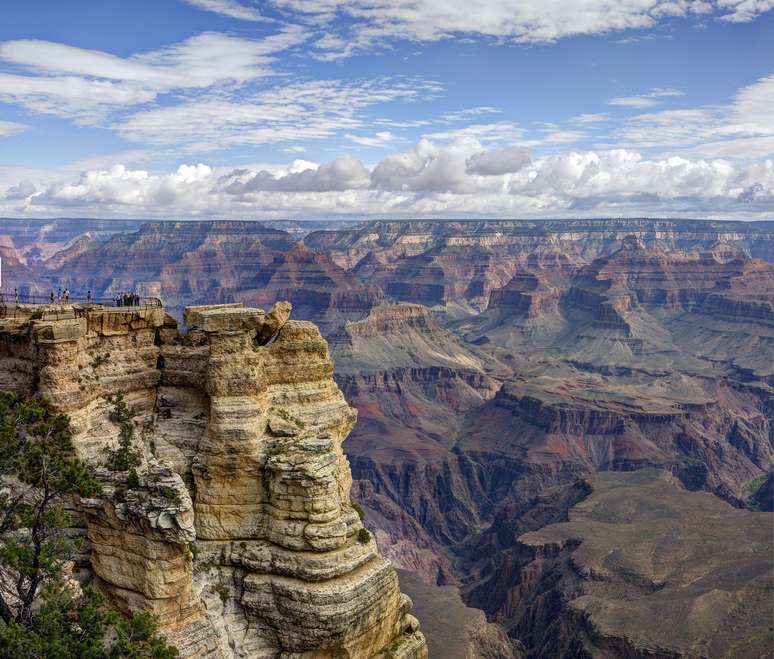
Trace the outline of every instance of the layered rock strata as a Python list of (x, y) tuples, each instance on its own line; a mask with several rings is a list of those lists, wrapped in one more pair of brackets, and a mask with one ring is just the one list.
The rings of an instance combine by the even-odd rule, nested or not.
[[(78, 504), (78, 519), (88, 542), (79, 566), (117, 606), (127, 611), (153, 610), (184, 657), (426, 657), (426, 645), (391, 564), (381, 556), (350, 500), (351, 474), (340, 446), (357, 419), (332, 378), (333, 368), (325, 341), (312, 323), (288, 320), (290, 305), (281, 302), (268, 313), (234, 304), (185, 309), (186, 334), (180, 334), (173, 319), (161, 309), (113, 309), (96, 306), (18, 307), (16, 317), (0, 319), (0, 387), (48, 397), (57, 409), (71, 416), (77, 452), (96, 467), (104, 485), (102, 497)], [(110, 470), (111, 458), (128, 426), (140, 464), (127, 472)]]
[(589, 495), (570, 509), (567, 519), (521, 536), (511, 555), (497, 568), (490, 581), (498, 586), (496, 594), (484, 584), (472, 592), (470, 600), (478, 601), (524, 643), (531, 657), (650, 657), (662, 659), (713, 657), (755, 658), (769, 656), (774, 639), (771, 623), (771, 585), (773, 576), (771, 514), (738, 510), (707, 493), (685, 491), (667, 472), (649, 469), (640, 471), (598, 473), (588, 480)]

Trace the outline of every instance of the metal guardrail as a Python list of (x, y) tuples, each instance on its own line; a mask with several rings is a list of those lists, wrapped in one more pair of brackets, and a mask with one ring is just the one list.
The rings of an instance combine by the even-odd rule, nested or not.
[(70, 296), (66, 299), (49, 296), (25, 294), (16, 294), (5, 292), (0, 292), (0, 304), (47, 305), (59, 305), (90, 304), (101, 305), (105, 307), (163, 307), (161, 299), (154, 297), (148, 297), (121, 295), (111, 298), (104, 297)]
[(69, 297), (67, 300), (54, 298), (53, 303), (50, 296), (45, 296), (25, 294), (10, 294), (6, 293), (0, 293), (0, 317), (8, 318), (29, 317), (29, 306), (36, 306), (43, 307), (40, 311), (33, 312), (33, 316), (48, 320), (72, 319), (83, 315), (90, 305), (98, 306), (109, 312), (129, 312), (141, 309), (156, 308), (163, 308), (161, 299), (153, 297), (133, 297), (121, 295), (114, 298)]

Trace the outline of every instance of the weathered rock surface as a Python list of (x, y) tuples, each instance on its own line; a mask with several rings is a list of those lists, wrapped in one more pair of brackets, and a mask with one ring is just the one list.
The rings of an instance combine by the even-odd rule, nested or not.
[[(327, 345), (314, 324), (289, 319), (290, 305), (280, 302), (267, 313), (237, 305), (188, 308), (184, 315), (189, 331), (182, 336), (161, 308), (115, 309), (97, 306), (19, 307), (17, 317), (0, 319), (0, 386), (49, 397), (56, 408), (71, 415), (77, 452), (96, 467), (105, 486), (103, 498), (80, 503), (87, 544), (83, 567), (109, 599), (125, 611), (149, 609), (159, 614), (162, 626), (186, 657), (426, 657), (426, 644), (391, 564), (382, 557), (350, 501), (351, 474), (340, 446), (357, 419), (333, 380)], [(134, 471), (110, 471), (110, 452), (117, 449), (121, 423), (130, 426), (141, 463)]]

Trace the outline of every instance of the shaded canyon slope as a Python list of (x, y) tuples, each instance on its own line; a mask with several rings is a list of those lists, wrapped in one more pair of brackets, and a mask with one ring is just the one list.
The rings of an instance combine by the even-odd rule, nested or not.
[(472, 590), (468, 599), (479, 603), (526, 645), (531, 657), (725, 657), (743, 659), (769, 656), (774, 642), (771, 615), (772, 554), (774, 547), (770, 515), (737, 509), (706, 492), (688, 492), (666, 471), (648, 470), (599, 473), (588, 479), (589, 496), (569, 510), (568, 520), (522, 535), (506, 562)]

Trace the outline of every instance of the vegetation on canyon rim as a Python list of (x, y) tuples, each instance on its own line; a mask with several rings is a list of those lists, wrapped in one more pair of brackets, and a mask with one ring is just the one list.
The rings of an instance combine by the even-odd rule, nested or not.
[(94, 496), (100, 493), (100, 485), (83, 462), (74, 456), (68, 417), (52, 411), (44, 399), (23, 400), (12, 392), (0, 391), (0, 657), (33, 657), (76, 658), (128, 657), (163, 659), (177, 656), (177, 651), (157, 634), (157, 622), (151, 614), (143, 613), (127, 618), (107, 606), (103, 597), (88, 586), (82, 592), (64, 576), (81, 543), (68, 532), (72, 519), (66, 508), (67, 499), (73, 495)]

